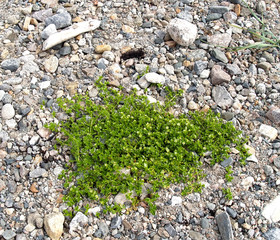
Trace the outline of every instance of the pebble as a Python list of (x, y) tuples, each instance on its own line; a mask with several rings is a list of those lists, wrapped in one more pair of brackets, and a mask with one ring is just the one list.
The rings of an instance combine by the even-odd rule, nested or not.
[(44, 228), (50, 238), (54, 240), (59, 240), (61, 236), (63, 233), (63, 225), (65, 218), (63, 214), (59, 212), (60, 213), (53, 213), (49, 214), (44, 217)]
[(214, 65), (211, 70), (211, 75), (210, 73), (211, 78), (211, 82), (213, 85), (217, 85), (225, 82), (230, 82), (231, 80), (231, 76), (223, 70), (222, 71), (222, 67), (219, 65)]
[(58, 65), (58, 58), (55, 56), (50, 56), (44, 63), (45, 70), (50, 73), (54, 73), (57, 69)]
[(9, 70), (12, 72), (14, 72), (19, 68), (20, 64), (20, 60), (19, 59), (15, 59), (11, 58), (13, 59), (9, 59), (2, 61), (1, 66), (2, 69)]
[(280, 220), (280, 196), (278, 195), (277, 197), (273, 199), (270, 203), (265, 206), (262, 212), (262, 214), (268, 221), (276, 223), (277, 222)]
[(48, 17), (44, 20), (46, 25), (47, 26), (51, 24), (54, 24), (57, 30), (58, 29), (59, 29), (67, 27), (71, 25), (72, 23), (72, 19), (70, 14), (64, 9), (60, 9), (57, 14), (56, 14), (52, 16)]
[(8, 120), (13, 118), (15, 115), (15, 111), (13, 105), (9, 103), (5, 104), (2, 108), (1, 115), (4, 120)]
[(259, 129), (259, 131), (261, 134), (262, 135), (265, 137), (267, 137), (271, 141), (275, 140), (278, 134), (278, 133), (277, 129), (268, 125), (264, 124), (262, 124)]
[(197, 36), (197, 26), (185, 20), (177, 18), (174, 19), (172, 19), (167, 27), (167, 30), (173, 40), (179, 44), (186, 47), (192, 44), (195, 40)]
[(41, 33), (41, 35), (42, 39), (46, 39), (51, 35), (54, 33), (58, 32), (57, 31), (55, 24), (51, 24), (47, 26)]
[(30, 178), (34, 178), (45, 177), (47, 173), (48, 172), (44, 169), (42, 168), (39, 168), (35, 169), (31, 171), (30, 170), (29, 176)]
[(225, 212), (223, 212), (216, 216), (216, 219), (217, 223), (219, 230), (219, 231), (221, 234), (222, 239), (234, 240), (232, 229), (231, 222), (229, 217), (227, 213)]
[(160, 84), (164, 84), (165, 82), (165, 77), (156, 73), (152, 72), (150, 73), (148, 73), (144, 75), (145, 80), (149, 83)]
[(223, 108), (225, 108), (229, 107), (233, 104), (233, 100), (231, 96), (228, 91), (227, 91), (225, 87), (221, 86), (215, 86), (212, 91), (212, 95), (214, 100), (217, 104), (219, 106)]

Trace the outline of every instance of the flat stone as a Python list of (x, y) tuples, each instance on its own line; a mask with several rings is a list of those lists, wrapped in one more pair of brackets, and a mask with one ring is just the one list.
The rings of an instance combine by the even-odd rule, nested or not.
[(97, 45), (95, 48), (95, 52), (99, 54), (100, 54), (106, 51), (111, 51), (111, 49), (112, 49), (110, 45)]
[(2, 237), (6, 240), (8, 240), (12, 239), (17, 235), (14, 231), (10, 230), (7, 230), (2, 233)]
[(11, 85), (17, 85), (21, 83), (22, 82), (22, 78), (18, 77), (13, 77), (15, 78), (11, 78), (3, 81), (3, 83), (5, 83)]
[(40, 70), (38, 65), (34, 61), (31, 61), (27, 62), (23, 65), (22, 70), (23, 72), (34, 73), (39, 71)]
[(206, 240), (206, 239), (201, 233), (194, 231), (190, 230), (189, 233), (190, 238), (194, 240)]
[(5, 104), (2, 108), (2, 110), (1, 115), (4, 120), (8, 120), (13, 118), (15, 114), (15, 112), (14, 108), (12, 104), (8, 103), (9, 104)]
[(164, 84), (165, 82), (165, 77), (156, 73), (152, 72), (150, 73), (148, 73), (144, 75), (146, 81), (150, 83), (153, 83), (158, 84), (156, 83)]
[(49, 138), (52, 132), (48, 129), (43, 127), (41, 128), (36, 132), (41, 136), (39, 137), (45, 138)]
[(223, 15), (219, 13), (211, 13), (211, 12), (207, 15), (206, 20), (208, 22), (220, 19), (220, 17), (221, 19)]
[(221, 33), (223, 34), (217, 33), (219, 34), (210, 35), (212, 36), (208, 35), (207, 36), (207, 42), (212, 45), (216, 47), (228, 47), (230, 42), (231, 42), (231, 35), (227, 33)]
[(233, 161), (232, 157), (230, 157), (226, 159), (219, 164), (225, 168), (232, 165)]
[(272, 141), (275, 140), (278, 134), (278, 133), (277, 129), (274, 128), (268, 125), (264, 124), (263, 123), (260, 127), (259, 132), (260, 132), (262, 136), (269, 138), (271, 142)]
[(212, 95), (214, 99), (218, 106), (226, 108), (231, 106), (233, 104), (233, 100), (231, 96), (228, 91), (227, 91), (225, 87), (221, 86), (215, 86), (212, 91)]
[(57, 11), (61, 11), (59, 13), (45, 19), (45, 22), (46, 26), (51, 25), (49, 24), (54, 24), (56, 27), (56, 29), (59, 29), (67, 27), (71, 25), (72, 24), (72, 20), (71, 16), (66, 10), (62, 9), (61, 9)]
[(213, 57), (218, 60), (224, 63), (228, 63), (228, 60), (224, 52), (218, 49), (214, 49), (212, 52)]
[(224, 240), (234, 240), (232, 229), (231, 222), (229, 217), (227, 213), (225, 212), (223, 212), (216, 216), (216, 221), (219, 229), (220, 235), (221, 233), (221, 238)]
[(55, 56), (50, 56), (49, 58), (45, 60), (44, 65), (46, 71), (50, 73), (54, 73), (57, 69), (58, 65), (58, 58)]
[(20, 65), (20, 61), (21, 60), (12, 58), (10, 59), (4, 60), (1, 64), (1, 68), (6, 70), (10, 70), (12, 72), (16, 71), (19, 67)]
[(257, 63), (257, 67), (262, 69), (267, 72), (269, 72), (269, 71), (272, 67), (272, 65), (268, 62), (262, 62), (258, 64)]
[(277, 106), (272, 106), (266, 114), (266, 117), (272, 121), (272, 122), (276, 124), (280, 124), (280, 108), (276, 107)]
[(60, 213), (53, 213), (49, 214), (44, 217), (44, 226), (45, 230), (50, 238), (53, 240), (59, 240), (63, 232), (63, 224), (65, 219), (63, 214), (59, 212)]
[(101, 237), (102, 236), (106, 237), (109, 233), (109, 229), (108, 226), (104, 220), (102, 220), (97, 223), (97, 224), (101, 233)]
[(210, 76), (211, 78), (211, 82), (213, 85), (217, 85), (225, 82), (230, 82), (231, 78), (231, 76), (223, 70), (222, 71), (222, 67), (219, 65), (214, 65), (211, 70)]
[(263, 212), (262, 210), (262, 215), (269, 221), (275, 223), (279, 221), (280, 219), (280, 195), (277, 196), (277, 197), (264, 207)]
[(186, 47), (192, 44), (195, 40), (197, 36), (197, 26), (185, 20), (177, 18), (174, 19), (172, 19), (167, 27), (167, 31), (173, 40), (179, 44)]
[(182, 205), (182, 198), (179, 196), (172, 196), (171, 201), (171, 205), (174, 206), (178, 206)]
[(121, 217), (117, 216), (115, 217), (111, 220), (111, 223), (110, 228), (112, 229), (116, 229), (122, 224), (122, 220)]
[(45, 169), (41, 168), (37, 168), (33, 170), (29, 173), (29, 177), (31, 178), (35, 178), (42, 177), (46, 176), (47, 172)]
[(164, 228), (168, 233), (171, 237), (175, 237), (177, 233), (174, 227), (170, 224), (166, 224), (164, 227)]
[(44, 10), (41, 10), (33, 13), (32, 17), (39, 21), (43, 22), (44, 21), (49, 17), (51, 17), (53, 14), (53, 12), (51, 8), (48, 9)]
[(229, 8), (224, 6), (210, 6), (209, 8), (209, 12), (210, 11), (213, 13), (218, 13), (223, 14), (229, 11)]
[(194, 66), (194, 70), (197, 75), (200, 75), (203, 71), (204, 70), (208, 67), (208, 61), (204, 61), (198, 60), (200, 61), (195, 61)]
[(241, 71), (237, 64), (228, 64), (227, 63), (226, 68), (231, 75), (239, 75), (243, 73)]

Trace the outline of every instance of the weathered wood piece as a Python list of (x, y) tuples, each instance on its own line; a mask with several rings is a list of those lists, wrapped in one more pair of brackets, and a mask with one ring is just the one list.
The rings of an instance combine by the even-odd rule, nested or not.
[(59, 32), (54, 33), (52, 34), (44, 41), (43, 46), (43, 51), (47, 50), (56, 45), (63, 42), (75, 37), (83, 33), (87, 32), (92, 31), (99, 27), (101, 22), (99, 20), (95, 20), (91, 19), (91, 20), (86, 21), (73, 24), (73, 25)]

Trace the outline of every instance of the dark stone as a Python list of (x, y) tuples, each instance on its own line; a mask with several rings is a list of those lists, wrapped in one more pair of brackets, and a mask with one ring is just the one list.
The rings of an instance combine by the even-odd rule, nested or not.
[(45, 21), (46, 26), (51, 25), (49, 24), (54, 24), (56, 27), (56, 29), (59, 29), (67, 27), (71, 25), (72, 24), (72, 20), (71, 15), (66, 11), (64, 10), (59, 13), (47, 18)]
[[(71, 47), (69, 46), (64, 46), (66, 47), (62, 47), (59, 51), (59, 54), (63, 56), (69, 55), (71, 52)], [(84, 53), (84, 50), (83, 51)]]
[(233, 240), (233, 235), (231, 223), (229, 216), (226, 212), (223, 212), (216, 216), (216, 220), (219, 230), (222, 239)]
[(200, 75), (202, 71), (206, 69), (208, 65), (208, 61), (204, 61), (198, 60), (200, 61), (196, 61), (194, 64), (194, 70), (197, 75)]
[(237, 221), (240, 225), (244, 223), (245, 223), (245, 219), (243, 218), (239, 218)]
[(227, 121), (229, 121), (233, 119), (234, 115), (234, 113), (230, 112), (223, 112), (221, 115), (221, 117)]
[(167, 232), (168, 232), (171, 237), (174, 237), (176, 234), (177, 233), (174, 227), (170, 224), (166, 224), (164, 227)]
[(15, 59), (11, 58), (11, 59), (4, 60), (1, 64), (1, 68), (6, 70), (10, 70), (12, 72), (16, 71), (19, 67), (20, 65), (20, 61), (19, 59)]
[(226, 159), (222, 162), (219, 164), (225, 168), (231, 165), (232, 165), (233, 161), (234, 160), (230, 157)]
[(230, 217), (235, 218), (237, 217), (237, 212), (231, 208), (230, 207), (226, 207), (226, 210)]
[(209, 6), (209, 11), (213, 13), (216, 13), (223, 14), (229, 11), (229, 8), (224, 6), (211, 6), (210, 8)]
[(219, 13), (211, 13), (207, 15), (206, 20), (207, 22), (217, 20), (221, 18), (222, 18), (223, 15)]
[(112, 229), (116, 229), (117, 228), (121, 225), (122, 221), (121, 217), (117, 216), (113, 218), (111, 222), (110, 228)]

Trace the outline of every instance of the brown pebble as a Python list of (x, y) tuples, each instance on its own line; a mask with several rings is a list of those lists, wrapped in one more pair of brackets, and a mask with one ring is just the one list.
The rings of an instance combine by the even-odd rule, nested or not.
[(237, 16), (239, 16), (241, 12), (241, 8), (240, 4), (236, 4), (234, 8), (234, 12), (235, 12)]
[(36, 187), (36, 182), (35, 182), (31, 185), (30, 190), (30, 191), (34, 193), (38, 193), (39, 192), (37, 188)]

